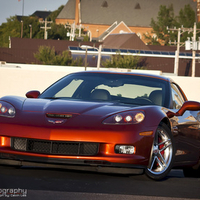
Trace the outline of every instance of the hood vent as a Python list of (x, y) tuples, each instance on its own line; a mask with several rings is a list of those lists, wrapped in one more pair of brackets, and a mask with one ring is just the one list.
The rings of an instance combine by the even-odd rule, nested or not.
[(49, 118), (55, 118), (68, 119), (72, 117), (72, 114), (58, 114), (52, 113), (48, 113), (45, 115)]

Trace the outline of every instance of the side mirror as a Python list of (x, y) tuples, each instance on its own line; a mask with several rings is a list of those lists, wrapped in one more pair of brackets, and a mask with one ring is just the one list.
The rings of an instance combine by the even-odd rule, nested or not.
[(167, 116), (170, 118), (174, 117), (175, 116), (181, 116), (183, 115), (185, 111), (189, 110), (190, 111), (196, 111), (200, 110), (200, 103), (195, 101), (186, 101), (179, 110), (175, 113), (174, 113), (170, 111), (167, 112)]
[(29, 98), (38, 98), (38, 97), (40, 94), (40, 92), (38, 91), (30, 91), (26, 93), (26, 97)]

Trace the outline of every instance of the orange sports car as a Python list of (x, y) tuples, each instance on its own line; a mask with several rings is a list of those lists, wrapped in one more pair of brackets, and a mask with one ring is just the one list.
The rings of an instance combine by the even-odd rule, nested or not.
[(97, 71), (90, 72), (79, 72), (68, 75), (58, 81), (48, 88), (42, 94), (38, 91), (31, 91), (26, 94), (27, 98), (15, 96), (5, 96), (0, 99), (0, 164), (12, 165), (51, 166), (73, 169), (88, 170), (93, 170), (101, 172), (135, 174), (140, 174), (144, 173), (149, 177), (155, 180), (164, 179), (172, 168), (180, 168), (184, 170), (185, 176), (200, 176), (200, 102), (188, 101), (185, 95), (179, 86), (170, 79), (165, 77), (145, 74), (133, 73), (125, 73)]

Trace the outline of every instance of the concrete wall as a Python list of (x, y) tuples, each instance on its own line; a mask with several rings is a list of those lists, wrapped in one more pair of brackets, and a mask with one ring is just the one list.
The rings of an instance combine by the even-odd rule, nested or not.
[[(68, 74), (72, 72), (81, 71), (85, 71), (84, 67), (72, 67), (50, 66), (33, 65), (11, 64), (0, 64), (0, 97), (7, 95), (12, 95), (25, 96), (26, 92), (33, 90), (39, 90), (40, 92), (44, 91), (47, 87), (59, 79)], [(163, 75), (171, 78), (180, 85), (185, 93), (189, 100), (195, 100), (200, 102), (200, 78), (183, 77), (179, 77), (168, 74), (163, 74)], [(146, 73), (161, 74), (163, 73), (159, 71), (149, 71)], [(89, 68), (89, 70), (95, 70), (95, 68)]]

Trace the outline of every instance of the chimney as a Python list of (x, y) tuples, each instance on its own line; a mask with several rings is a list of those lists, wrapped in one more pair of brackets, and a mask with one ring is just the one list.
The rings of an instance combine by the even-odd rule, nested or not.
[(80, 7), (80, 0), (76, 0), (75, 13), (75, 24), (78, 25), (79, 25), (79, 21)]

